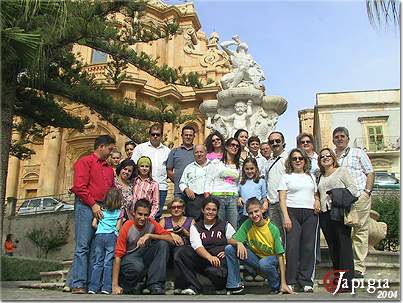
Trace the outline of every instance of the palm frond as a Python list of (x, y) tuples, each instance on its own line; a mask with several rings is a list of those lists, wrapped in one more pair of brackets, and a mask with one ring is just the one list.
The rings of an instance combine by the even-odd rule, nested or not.
[(397, 26), (400, 26), (400, 0), (367, 0), (366, 3), (368, 17), (371, 24), (375, 27), (384, 24), (387, 26), (391, 23)]

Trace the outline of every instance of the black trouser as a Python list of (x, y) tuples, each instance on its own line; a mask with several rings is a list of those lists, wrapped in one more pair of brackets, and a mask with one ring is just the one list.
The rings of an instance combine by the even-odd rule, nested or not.
[(166, 276), (166, 267), (169, 256), (169, 247), (168, 242), (161, 240), (152, 240), (149, 246), (140, 248), (122, 258), (119, 279), (119, 285), (127, 292), (134, 290), (138, 282), (141, 281), (144, 276), (147, 275), (147, 280), (146, 284), (147, 288), (159, 287), (164, 288)]
[(351, 227), (345, 225), (343, 221), (337, 221), (331, 220), (329, 211), (320, 214), (320, 226), (322, 230), (329, 248), (329, 252), (332, 260), (334, 270), (338, 270), (347, 271), (344, 276), (348, 281), (351, 286), (351, 279), (354, 278), (354, 268), (353, 255), (351, 233)]
[(210, 262), (198, 255), (191, 246), (182, 246), (175, 252), (174, 257), (175, 281), (175, 288), (182, 289), (192, 288), (198, 292), (202, 292), (202, 286), (196, 274), (199, 273), (207, 277), (212, 283), (216, 290), (224, 289), (226, 285), (227, 273), (226, 258), (221, 259), (221, 267), (213, 267)]
[(318, 216), (315, 214), (313, 209), (297, 208), (288, 207), (287, 210), (292, 223), (292, 228), (286, 235), (287, 242), (286, 257), (287, 262), (286, 271), (286, 276), (287, 284), (292, 285), (298, 284), (302, 286), (313, 286), (314, 273), (315, 269), (316, 242), (316, 238), (318, 227)]
[(199, 194), (195, 194), (195, 199), (193, 200), (189, 198), (184, 193), (185, 201), (185, 215), (188, 217), (193, 217), (196, 221), (200, 218), (201, 214), (201, 209), (202, 203), (204, 199), (204, 195), (203, 194), (197, 195)]

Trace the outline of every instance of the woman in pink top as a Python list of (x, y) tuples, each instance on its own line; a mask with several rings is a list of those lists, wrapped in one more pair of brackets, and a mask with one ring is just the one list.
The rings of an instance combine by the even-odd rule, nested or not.
[(151, 205), (151, 209), (150, 218), (154, 219), (159, 209), (159, 186), (157, 182), (152, 179), (152, 166), (151, 159), (145, 156), (141, 156), (137, 162), (138, 176), (134, 179), (133, 186), (133, 201), (131, 207), (134, 207), (135, 202), (140, 199), (145, 199), (149, 201)]
[(224, 139), (222, 135), (218, 131), (214, 131), (206, 138), (205, 143), (206, 148), (207, 152), (207, 159), (210, 160), (219, 159), (221, 160), (223, 155), (224, 145)]

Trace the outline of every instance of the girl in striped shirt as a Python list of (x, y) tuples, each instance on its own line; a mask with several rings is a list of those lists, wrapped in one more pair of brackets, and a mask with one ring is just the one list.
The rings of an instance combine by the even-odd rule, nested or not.
[(151, 205), (151, 209), (150, 218), (154, 219), (159, 209), (159, 186), (157, 182), (153, 180), (152, 175), (152, 163), (150, 158), (146, 156), (143, 156), (138, 159), (137, 163), (138, 175), (134, 180), (133, 185), (133, 199), (132, 206), (134, 207), (135, 202), (140, 199), (145, 199), (149, 201)]

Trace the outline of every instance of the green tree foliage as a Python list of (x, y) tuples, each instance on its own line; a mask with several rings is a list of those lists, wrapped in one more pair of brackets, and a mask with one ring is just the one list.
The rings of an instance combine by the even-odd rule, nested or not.
[[(156, 59), (143, 52), (136, 52), (131, 46), (140, 42), (147, 42), (168, 37), (175, 34), (179, 25), (173, 21), (157, 27), (144, 24), (142, 17), (146, 8), (146, 1), (137, 0), (123, 1), (109, 0), (99, 1), (77, 0), (15, 0), (1, 2), (1, 58), (2, 62), (1, 119), (1, 201), (5, 201), (5, 187), (10, 149), (12, 154), (22, 158), (29, 156), (30, 151), (25, 145), (40, 135), (40, 130), (44, 136), (49, 126), (82, 130), (86, 121), (80, 117), (74, 117), (63, 109), (59, 98), (67, 98), (95, 110), (104, 119), (111, 122), (129, 137), (133, 137), (136, 129), (127, 125), (129, 121), (134, 122), (136, 118), (145, 121), (179, 123), (179, 117), (175, 115), (175, 109), (151, 109), (130, 100), (114, 100), (94, 79), (91, 75), (83, 71), (83, 66), (71, 53), (74, 42), (108, 54), (115, 60), (109, 66), (109, 78), (117, 87), (125, 78), (125, 68), (130, 64), (167, 83), (197, 87), (201, 87), (198, 75), (194, 73), (184, 74), (181, 68), (172, 68), (165, 65), (159, 66)], [(13, 127), (22, 131), (20, 140), (11, 143), (11, 134)], [(113, 18), (114, 13), (124, 14), (124, 21), (119, 21)]]

